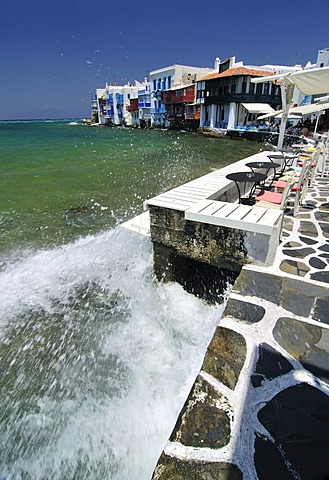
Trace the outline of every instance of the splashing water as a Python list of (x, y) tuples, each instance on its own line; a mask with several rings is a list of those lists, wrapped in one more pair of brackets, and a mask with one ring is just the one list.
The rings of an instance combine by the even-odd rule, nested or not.
[(90, 236), (59, 248), (33, 253), (3, 267), (0, 276), (1, 303), (0, 308), (0, 476), (10, 480), (85, 480), (149, 480), (157, 460), (174, 426), (177, 417), (195, 378), (223, 307), (211, 307), (186, 292), (177, 284), (159, 284), (154, 280), (152, 268), (152, 248), (150, 240), (119, 227), (98, 236)]

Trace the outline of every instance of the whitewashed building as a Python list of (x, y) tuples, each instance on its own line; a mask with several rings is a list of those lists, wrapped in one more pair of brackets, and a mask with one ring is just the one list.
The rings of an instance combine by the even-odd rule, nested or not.
[(151, 126), (166, 126), (166, 121), (165, 116), (166, 110), (165, 106), (162, 102), (162, 92), (178, 86), (188, 85), (195, 82), (200, 78), (208, 73), (213, 72), (213, 69), (208, 68), (188, 66), (176, 64), (156, 70), (150, 72), (151, 105)]
[(97, 108), (99, 124), (118, 125), (132, 126), (132, 121), (131, 114), (128, 108), (130, 105), (130, 99), (138, 97), (138, 90), (144, 85), (136, 80), (133, 86), (129, 84), (122, 86), (106, 85), (106, 88), (96, 89), (96, 99), (93, 103)]
[(298, 66), (280, 66), (276, 65), (254, 66), (246, 66), (241, 62), (236, 62), (235, 57), (231, 57), (222, 62), (216, 59), (218, 67), (217, 71), (202, 78), (197, 82), (197, 95), (196, 102), (201, 104), (200, 127), (231, 129), (249, 127), (256, 123), (257, 118), (260, 114), (274, 112), (281, 104), (281, 98), (280, 87), (273, 82), (273, 84), (267, 82), (255, 84), (251, 83), (251, 78), (266, 76), (279, 72), (284, 74), (302, 68)]

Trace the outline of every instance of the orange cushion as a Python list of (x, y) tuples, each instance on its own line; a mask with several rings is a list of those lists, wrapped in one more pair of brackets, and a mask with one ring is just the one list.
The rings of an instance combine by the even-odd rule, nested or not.
[(258, 201), (264, 201), (276, 204), (280, 204), (282, 199), (282, 195), (283, 194), (270, 191), (264, 191), (262, 194), (258, 195), (255, 199), (256, 203)]

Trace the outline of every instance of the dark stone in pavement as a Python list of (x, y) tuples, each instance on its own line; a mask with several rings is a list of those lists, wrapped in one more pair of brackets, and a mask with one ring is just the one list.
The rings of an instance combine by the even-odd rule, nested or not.
[(325, 238), (329, 238), (329, 223), (321, 223), (320, 221), (319, 225)]
[(152, 476), (152, 480), (242, 480), (242, 473), (236, 465), (224, 462), (211, 462), (191, 460), (184, 460), (174, 457), (162, 453), (160, 457), (156, 468)]
[(260, 434), (256, 434), (255, 443), (255, 452), (254, 459), (258, 480), (294, 480), (295, 478), (288, 470), (277, 446), (268, 439)]
[(283, 224), (283, 228), (289, 231), (292, 231), (294, 223), (292, 219), (288, 218), (285, 215), (284, 217)]
[[(289, 354), (303, 365), (303, 367), (325, 382), (329, 382), (329, 330), (320, 326), (314, 325), (287, 317), (281, 317), (277, 322), (273, 331), (273, 335), (275, 339)], [(319, 313), (324, 304), (319, 304)]]
[(299, 249), (288, 249), (290, 250), (285, 249), (283, 250), (283, 254), (285, 254), (285, 255), (297, 258), (303, 258), (313, 253), (315, 253), (315, 250), (312, 248), (303, 248)]
[(261, 385), (265, 379), (270, 380), (277, 377), (285, 374), (292, 370), (293, 368), (289, 361), (281, 354), (272, 347), (265, 343), (259, 344), (259, 355), (256, 367), (255, 372), (252, 376), (251, 381), (253, 386), (257, 387)]
[(315, 305), (313, 319), (324, 323), (329, 324), (329, 297), (324, 297), (326, 298), (317, 298)]
[(228, 444), (230, 440), (230, 420), (226, 412), (217, 406), (224, 397), (220, 394), (207, 382), (199, 376), (196, 381), (188, 398), (180, 414), (171, 437), (171, 441), (177, 441), (187, 446), (203, 448), (220, 448)]
[(327, 252), (329, 252), (329, 244), (325, 244), (321, 246), (320, 245), (319, 250)]
[(240, 334), (232, 330), (222, 327), (217, 327), (216, 331), (208, 347), (202, 368), (206, 372), (228, 387), (234, 389), (238, 379), (241, 370), (244, 364), (246, 353), (246, 343), (244, 337)]
[[(278, 445), (294, 478), (309, 480), (325, 479), (329, 474), (328, 452), (329, 446), (329, 397), (317, 389), (304, 383), (286, 389), (278, 394), (263, 408), (258, 412), (258, 417), (263, 426), (267, 429)], [(268, 465), (270, 471), (275, 467)]]
[(293, 241), (291, 241), (287, 242), (287, 243), (283, 245), (283, 248), (292, 248), (301, 247), (302, 245), (301, 243)]
[(248, 322), (249, 323), (256, 323), (260, 321), (263, 317), (265, 313), (265, 309), (262, 306), (248, 302), (242, 301), (235, 299), (230, 298), (227, 303), (227, 305), (224, 314), (226, 316), (230, 316), (236, 319)]
[(319, 211), (317, 212), (315, 212), (314, 216), (318, 221), (329, 222), (329, 212), (325, 212)]
[(300, 221), (300, 223), (299, 232), (303, 235), (309, 236), (312, 237), (317, 237), (318, 235), (317, 230), (313, 222), (305, 221)]
[(329, 202), (327, 202), (322, 204), (321, 204), (319, 208), (322, 210), (328, 210), (329, 212)]
[(318, 242), (312, 239), (305, 237), (301, 236), (299, 237), (302, 242), (309, 245), (313, 245), (317, 243), (318, 243)]
[(309, 261), (309, 263), (313, 268), (322, 269), (326, 268), (326, 263), (322, 261), (317, 257), (311, 257)]
[(320, 272), (316, 272), (310, 275), (310, 277), (314, 280), (322, 282), (329, 283), (329, 271), (324, 271)]
[(280, 270), (284, 271), (284, 272), (299, 276), (300, 277), (304, 277), (310, 270), (303, 262), (299, 262), (292, 260), (284, 260), (280, 265)]
[(255, 296), (256, 297), (267, 300), (278, 305), (280, 304), (281, 294), (281, 284), (282, 280), (281, 277), (262, 272), (247, 270), (243, 269), (233, 286), (233, 291), (245, 295)]

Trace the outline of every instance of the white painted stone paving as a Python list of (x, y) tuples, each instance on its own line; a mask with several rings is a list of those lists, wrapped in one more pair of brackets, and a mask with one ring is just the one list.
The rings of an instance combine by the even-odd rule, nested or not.
[[(164, 450), (164, 458), (176, 458), (177, 466), (175, 472), (181, 472), (179, 465), (194, 466), (194, 476), (162, 476), (160, 466), (155, 471), (153, 478), (157, 480), (192, 478), (196, 480), (206, 478), (210, 480), (215, 478), (255, 480), (323, 480), (329, 478), (329, 464), (327, 457), (329, 440), (329, 320), (329, 178), (317, 177), (305, 198), (304, 204), (296, 218), (286, 214), (282, 241), (278, 249), (274, 264), (269, 267), (245, 266), (246, 278), (251, 275), (250, 286), (247, 281), (239, 286), (239, 279), (231, 292), (224, 315), (219, 322), (219, 328), (229, 329), (241, 335), (246, 341), (246, 353), (244, 363), (234, 388), (230, 388), (202, 368), (199, 377), (223, 397), (221, 409), (225, 411), (230, 421), (231, 429), (229, 442), (221, 448), (214, 448), (189, 446), (172, 438)], [(275, 281), (280, 278), (292, 293), (288, 292), (286, 302), (270, 301), (271, 275), (275, 291)], [(255, 322), (245, 321), (243, 307), (257, 305), (263, 307), (265, 313), (260, 320)], [(205, 476), (209, 464), (237, 466), (240, 472), (227, 470), (223, 477)], [(191, 397), (184, 414), (193, 426), (193, 406), (197, 401), (204, 402), (204, 398)], [(264, 297), (256, 297), (257, 290), (262, 288), (263, 277), (269, 281), (268, 289), (264, 289)], [(289, 308), (289, 301), (295, 302), (293, 309)], [(303, 315), (294, 313), (302, 309)], [(310, 297), (313, 303), (310, 307)]]

